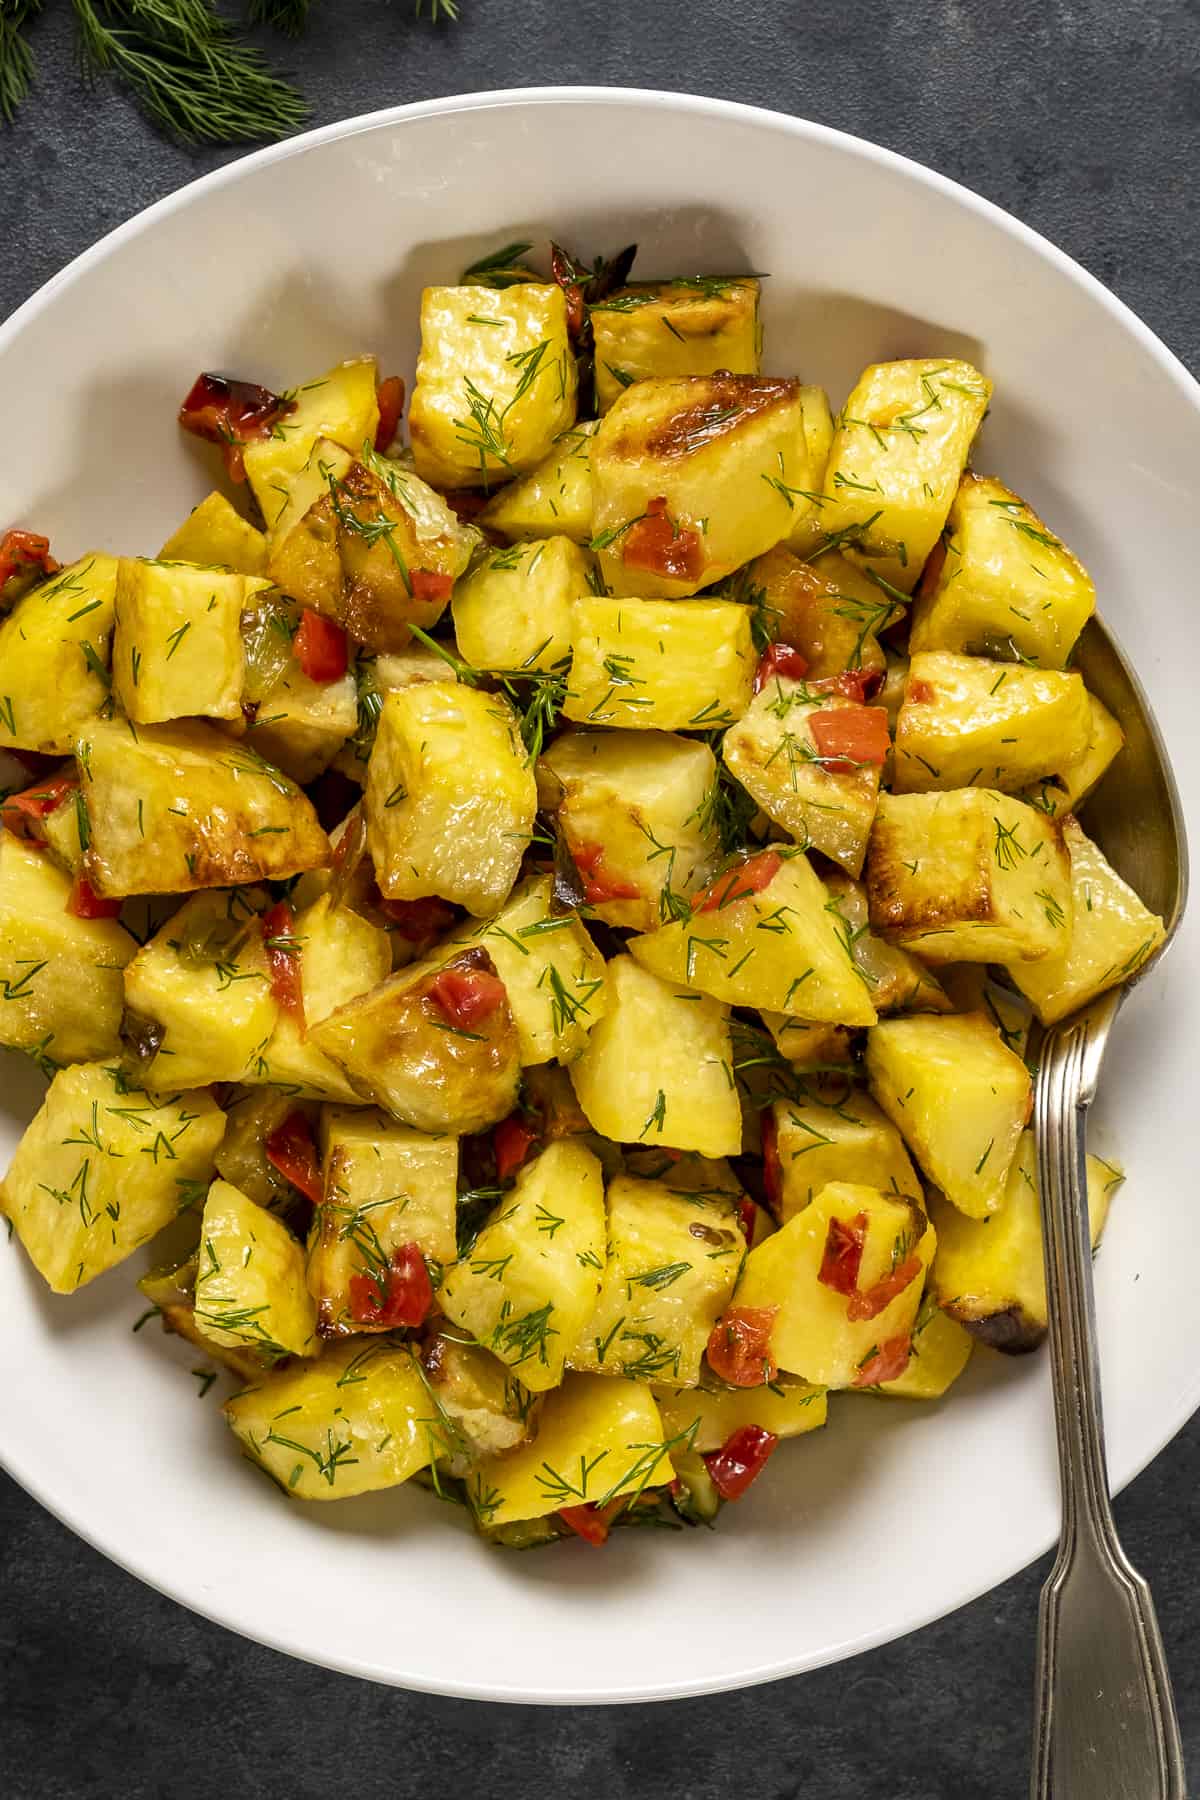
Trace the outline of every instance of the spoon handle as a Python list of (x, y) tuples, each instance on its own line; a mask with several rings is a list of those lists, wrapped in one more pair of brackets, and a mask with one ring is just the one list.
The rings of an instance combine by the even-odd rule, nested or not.
[(1081, 1023), (1048, 1032), (1043, 1043), (1037, 1085), (1037, 1146), (1046, 1261), (1049, 1331), (1062, 1496), (1062, 1529), (1056, 1562), (1042, 1592), (1038, 1630), (1032, 1798), (1043, 1800), (1187, 1800), (1181, 1745), (1162, 1641), (1148, 1585), (1129, 1563), (1118, 1540), (1109, 1502), (1103, 1434), (1087, 1201), (1083, 1093), (1088, 1028)]

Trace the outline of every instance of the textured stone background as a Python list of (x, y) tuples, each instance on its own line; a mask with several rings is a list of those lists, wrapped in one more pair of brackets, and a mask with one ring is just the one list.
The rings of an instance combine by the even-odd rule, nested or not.
[[(300, 1665), (195, 1618), (110, 1566), (0, 1476), (0, 1792), (9, 1800), (338, 1800), (472, 1792), (491, 1800), (711, 1800), (745, 1791), (758, 1800), (1006, 1800), (1025, 1794), (1033, 1626), (1042, 1567), (905, 1641), (819, 1674), (743, 1694), (646, 1709), (534, 1712), (407, 1696)], [(1195, 179), (1200, 100), (1200, 0), (908, 0), (891, 7), (876, 0), (464, 0), (458, 27), (413, 23), (408, 0), (325, 0), (307, 39), (271, 49), (311, 94), (316, 124), (402, 101), (497, 86), (573, 81), (677, 88), (753, 102), (827, 122), (913, 156), (987, 195), (1054, 240), (1116, 290), (1193, 369), (1200, 370), (1200, 189)], [(161, 142), (120, 94), (77, 86), (64, 0), (55, 0), (35, 32), (44, 84), (14, 130), (0, 134), (0, 317), (109, 227), (233, 153), (194, 154)], [(1200, 1582), (1200, 1427), (1194, 1422), (1117, 1504), (1128, 1550), (1154, 1580), (1192, 1763), (1200, 1767), (1200, 1656), (1192, 1601)], [(936, 1554), (920, 1540), (919, 1497), (898, 1497), (897, 1554)], [(709, 1629), (753, 1632), (734, 1595)]]

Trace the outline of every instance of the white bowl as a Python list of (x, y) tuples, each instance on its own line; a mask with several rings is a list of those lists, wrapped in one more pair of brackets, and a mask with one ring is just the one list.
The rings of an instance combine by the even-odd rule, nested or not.
[[(1194, 485), (1200, 462), (1200, 389), (1143, 325), (1070, 260), (986, 202), (896, 156), (822, 127), (739, 106), (663, 94), (567, 88), (443, 99), (327, 128), (227, 167), (155, 206), (78, 259), (0, 329), (0, 378), (8, 453), (0, 473), (0, 519), (49, 531), (61, 556), (94, 547), (149, 553), (210, 484), (208, 460), (177, 433), (174, 411), (196, 370), (217, 367), (282, 387), (364, 348), (410, 373), (420, 290), (509, 239), (556, 237), (588, 254), (640, 240), (639, 274), (766, 270), (767, 367), (826, 384), (837, 403), (867, 360), (954, 351), (984, 364), (997, 389), (978, 462), (1025, 493), (1094, 571), (1105, 615), (1132, 650), (1171, 749), (1194, 839), (1200, 842), (1200, 753), (1196, 750), (1193, 589), (1200, 552)], [(198, 1404), (187, 1346), (129, 1328), (140, 1310), (129, 1266), (68, 1299), (50, 1298), (19, 1250), (0, 1245), (0, 1453), (14, 1477), (96, 1547), (187, 1605), (272, 1646), (352, 1673), (438, 1692), (516, 1701), (583, 1702), (693, 1695), (808, 1669), (906, 1633), (1005, 1579), (1053, 1541), (1058, 1509), (1046, 1360), (979, 1357), (945, 1404), (923, 1407), (836, 1396), (827, 1430), (788, 1449), (715, 1533), (620, 1533), (602, 1555), (582, 1545), (517, 1557), (491, 1551), (418, 1490), (310, 1508), (287, 1502), (238, 1457), (212, 1396)], [(1116, 1032), (1093, 1130), (1130, 1168), (1096, 1270), (1113, 1481), (1128, 1482), (1200, 1403), (1193, 1276), (1200, 1247), (1194, 1176), (1200, 920), (1193, 914), (1164, 968), (1135, 995)], [(37, 1102), (40, 1081), (12, 1057), (4, 1061), (0, 1152), (6, 1155)]]

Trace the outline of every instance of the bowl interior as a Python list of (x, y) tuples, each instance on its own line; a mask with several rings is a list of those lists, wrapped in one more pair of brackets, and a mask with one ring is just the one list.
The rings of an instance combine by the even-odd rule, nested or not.
[[(1170, 747), (1192, 831), (1200, 828), (1200, 784), (1185, 633), (1198, 544), (1191, 473), (1200, 463), (1200, 412), (1195, 385), (1137, 321), (1063, 257), (988, 206), (914, 166), (825, 129), (711, 101), (605, 91), (547, 91), (441, 101), (314, 134), (201, 181), (92, 250), (0, 330), (0, 381), (12, 453), (0, 468), (0, 518), (50, 531), (60, 555), (94, 547), (149, 554), (214, 481), (214, 462), (174, 427), (178, 401), (198, 368), (220, 368), (284, 387), (364, 349), (411, 377), (419, 292), (506, 240), (557, 238), (589, 255), (640, 241), (639, 273), (764, 271), (767, 368), (825, 384), (836, 407), (865, 362), (902, 355), (960, 353), (986, 368), (997, 390), (976, 462), (1025, 494), (1093, 570), (1105, 616), (1132, 654)], [(404, 1491), (323, 1507), (292, 1506), (235, 1455), (212, 1396), (197, 1405), (192, 1350), (130, 1327), (140, 1311), (128, 1264), (67, 1301), (48, 1296), (16, 1247), (0, 1246), (0, 1457), (19, 1480), (101, 1549), (190, 1606), (283, 1649), (353, 1672), (438, 1691), (514, 1700), (593, 1701), (696, 1693), (801, 1670), (901, 1634), (989, 1588), (1045, 1548), (1057, 1528), (1052, 1423), (1044, 1360), (978, 1357), (948, 1401), (928, 1408), (839, 1395), (826, 1430), (790, 1448), (717, 1533), (620, 1533), (602, 1558), (582, 1546), (536, 1557), (491, 1553), (429, 1495)], [(1191, 1274), (1200, 1234), (1191, 1198), (1200, 926), (1193, 920), (1120, 1018), (1092, 1125), (1094, 1146), (1129, 1167), (1096, 1270), (1112, 1475), (1124, 1483), (1182, 1423), (1200, 1399)], [(0, 1156), (6, 1158), (39, 1098), (40, 1078), (8, 1056), (0, 1096)]]

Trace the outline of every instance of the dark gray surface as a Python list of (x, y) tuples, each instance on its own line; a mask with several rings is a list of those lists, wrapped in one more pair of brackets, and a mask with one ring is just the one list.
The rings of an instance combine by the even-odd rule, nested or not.
[[(744, 1791), (761, 1800), (1011, 1800), (1024, 1794), (1034, 1614), (1042, 1567), (904, 1642), (819, 1674), (744, 1694), (638, 1710), (532, 1712), (413, 1697), (301, 1666), (196, 1619), (104, 1562), (0, 1476), (0, 1792), (9, 1800), (229, 1800), (368, 1800), (460, 1792), (496, 1800), (714, 1799)], [(914, 156), (985, 194), (1055, 240), (1125, 298), (1193, 369), (1200, 368), (1200, 195), (1195, 178), (1200, 99), (1199, 0), (1019, 0), (1002, 8), (976, 0), (805, 0), (790, 4), (709, 0), (463, 0), (460, 25), (434, 29), (410, 21), (408, 0), (327, 0), (306, 41), (272, 46), (313, 97), (315, 123), (409, 100), (488, 87), (563, 82), (658, 86), (722, 95), (822, 120)], [(192, 154), (161, 142), (121, 95), (75, 85), (64, 0), (56, 0), (35, 34), (45, 83), (15, 131), (0, 135), (0, 317), (109, 227), (232, 153)], [(1200, 1654), (1191, 1615), (1200, 1572), (1195, 1496), (1200, 1478), (1200, 1425), (1194, 1422), (1117, 1504), (1129, 1551), (1154, 1581), (1192, 1763), (1200, 1767)], [(937, 1556), (922, 1536), (920, 1495), (896, 1495), (897, 1556)], [(725, 1615), (696, 1628), (754, 1634), (731, 1593)], [(403, 1625), (403, 1594), (379, 1597)]]

